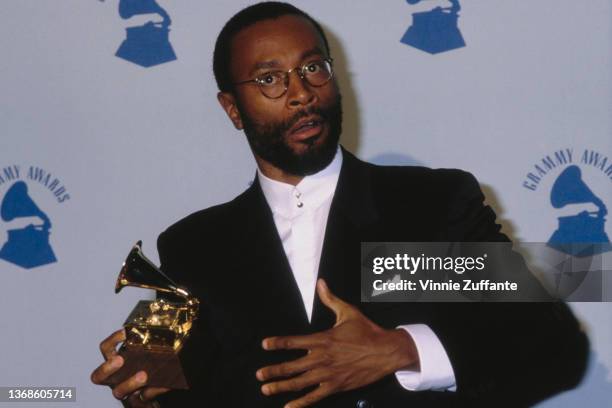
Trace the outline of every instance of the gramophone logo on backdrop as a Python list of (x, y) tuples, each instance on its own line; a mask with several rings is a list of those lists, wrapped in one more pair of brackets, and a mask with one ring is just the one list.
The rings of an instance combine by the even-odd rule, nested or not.
[(157, 20), (161, 17), (162, 21), (158, 22), (151, 20), (140, 26), (132, 26), (126, 28), (126, 37), (115, 54), (118, 57), (144, 67), (150, 67), (172, 61), (177, 59), (169, 39), (169, 27), (171, 24), (171, 18), (164, 8), (159, 5), (156, 0), (120, 0), (119, 5), (119, 14), (122, 19), (127, 20), (136, 16), (143, 15), (156, 15)]
[[(63, 203), (70, 199), (70, 195), (58, 179), (44, 169), (33, 166), (26, 168), (16, 165), (0, 168), (0, 259), (9, 262), (26, 269), (37, 267), (56, 262), (57, 258), (50, 243), (50, 237), (52, 229), (52, 222), (48, 214), (49, 207)], [(41, 202), (33, 198), (30, 188), (34, 188)], [(50, 194), (40, 194), (46, 192)]]
[(412, 25), (409, 27), (400, 41), (405, 44), (426, 52), (433, 54), (441, 53), (463, 47), (466, 45), (458, 26), (459, 12), (461, 8), (459, 0), (426, 0), (407, 0), (407, 3), (415, 10), (412, 14), (413, 20)]
[(556, 229), (552, 231), (548, 242), (549, 246), (567, 254), (578, 257), (587, 257), (612, 250), (609, 237), (606, 231), (608, 210), (604, 199), (611, 199), (609, 194), (612, 181), (612, 161), (599, 152), (591, 150), (575, 151), (569, 148), (554, 152), (546, 156), (529, 171), (522, 185), (526, 189), (536, 192), (549, 174), (555, 176), (546, 198), (557, 219)]

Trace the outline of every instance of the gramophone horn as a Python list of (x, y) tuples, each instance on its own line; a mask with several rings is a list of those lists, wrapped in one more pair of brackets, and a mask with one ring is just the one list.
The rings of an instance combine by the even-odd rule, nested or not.
[(124, 19), (128, 19), (135, 15), (157, 13), (160, 7), (155, 0), (120, 0), (119, 5), (119, 12), (120, 16)]
[(41, 211), (28, 194), (28, 189), (26, 183), (22, 181), (18, 181), (12, 185), (6, 193), (0, 208), (0, 215), (3, 220), (7, 222), (11, 221), (16, 218), (23, 217), (38, 216), (44, 221), (44, 225), (47, 229), (51, 227), (51, 222), (45, 213)]
[(117, 294), (124, 286), (131, 286), (151, 289), (163, 292), (172, 293), (185, 298), (190, 296), (188, 292), (184, 289), (179, 287), (147, 258), (143, 254), (141, 249), (142, 241), (138, 241), (131, 250), (123, 265), (117, 280), (115, 290)]
[(561, 208), (568, 204), (585, 203), (594, 203), (605, 215), (607, 212), (606, 207), (602, 200), (597, 197), (583, 181), (581, 177), (581, 171), (578, 166), (573, 165), (566, 168), (559, 176), (553, 185), (550, 198), (553, 208)]

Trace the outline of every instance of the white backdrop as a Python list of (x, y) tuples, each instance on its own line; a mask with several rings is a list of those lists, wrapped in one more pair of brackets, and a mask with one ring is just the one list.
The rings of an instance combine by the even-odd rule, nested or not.
[[(155, 242), (158, 232), (186, 214), (230, 199), (246, 188), (256, 168), (242, 134), (234, 130), (217, 103), (210, 62), (215, 39), (224, 22), (248, 1), (157, 0), (172, 18), (170, 42), (178, 59), (147, 68), (114, 56), (126, 35), (125, 27), (147, 23), (146, 15), (125, 21), (118, 15), (118, 0), (23, 0), (3, 2), (0, 34), (0, 200), (15, 182), (4, 169), (18, 166), (30, 198), (51, 221), (49, 243), (58, 261), (28, 269), (0, 259), (2, 333), (0, 340), (0, 386), (77, 386), (77, 402), (65, 405), (91, 408), (117, 406), (107, 389), (89, 384), (89, 372), (102, 361), (96, 346), (103, 338), (118, 327), (144, 291), (129, 289), (116, 296), (112, 290), (121, 262), (134, 241), (143, 239), (145, 252), (156, 261)], [(560, 165), (542, 174), (534, 191), (523, 186), (529, 172), (536, 173), (544, 157), (569, 148), (590, 190), (612, 209), (612, 173), (606, 174), (612, 155), (612, 1), (537, 0), (523, 3), (499, 0), (461, 0), (458, 27), (467, 46), (433, 55), (399, 41), (412, 23), (412, 14), (446, 2), (428, 0), (414, 7), (403, 1), (307, 1), (292, 2), (317, 18), (328, 32), (345, 103), (344, 145), (362, 158), (379, 162), (462, 168), (475, 174), (508, 233), (515, 239), (546, 242), (556, 228), (558, 213), (548, 201), (552, 184), (564, 167)], [(592, 340), (593, 351), (588, 376), (579, 389), (543, 403), (541, 407), (571, 407), (588, 400), (587, 406), (602, 407), (612, 399), (612, 304), (572, 304)], [(0, 246), (7, 242), (12, 223), (0, 219)], [(600, 154), (598, 163), (580, 163), (584, 149)], [(30, 166), (42, 169), (50, 180), (27, 178)], [(605, 232), (612, 237), (612, 222), (605, 223)]]

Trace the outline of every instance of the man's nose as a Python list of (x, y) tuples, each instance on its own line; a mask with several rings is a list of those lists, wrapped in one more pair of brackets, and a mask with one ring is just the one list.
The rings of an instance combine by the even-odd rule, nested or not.
[(287, 104), (290, 108), (294, 108), (310, 104), (315, 100), (316, 96), (311, 87), (306, 80), (301, 77), (298, 70), (289, 73), (287, 89)]

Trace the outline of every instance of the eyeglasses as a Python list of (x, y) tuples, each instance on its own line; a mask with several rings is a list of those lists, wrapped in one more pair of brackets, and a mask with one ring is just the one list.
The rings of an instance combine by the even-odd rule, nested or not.
[(249, 80), (234, 83), (234, 85), (240, 85), (249, 83), (253, 83), (257, 84), (262, 94), (271, 99), (277, 99), (283, 96), (287, 92), (289, 83), (289, 75), (292, 71), (296, 71), (300, 78), (305, 81), (311, 86), (316, 87), (320, 87), (329, 82), (333, 75), (332, 62), (333, 61), (330, 57), (325, 59), (320, 59), (308, 62), (301, 66), (285, 71), (273, 71), (267, 72)]

